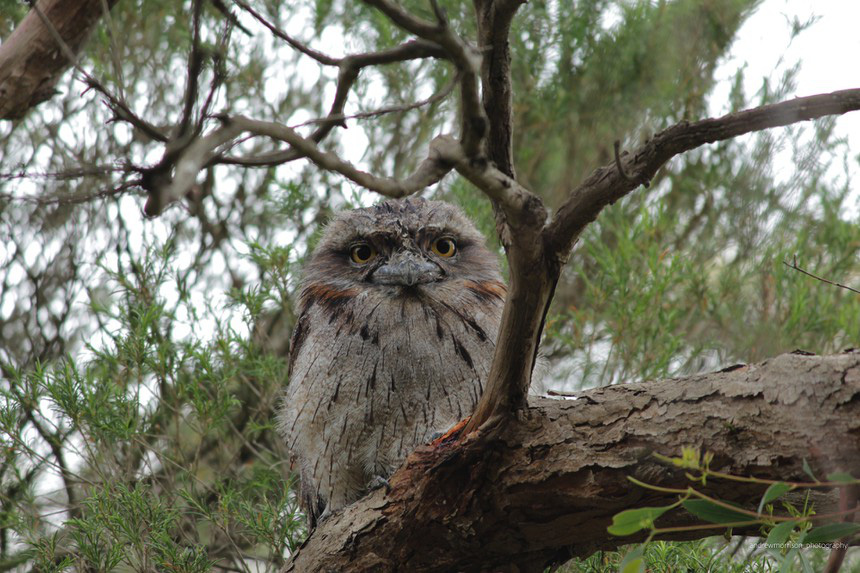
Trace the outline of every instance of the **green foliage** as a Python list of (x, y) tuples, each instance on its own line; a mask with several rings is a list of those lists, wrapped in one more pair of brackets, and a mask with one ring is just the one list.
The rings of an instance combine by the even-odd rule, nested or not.
[[(760, 528), (767, 541), (756, 545), (756, 549), (764, 549), (766, 553), (759, 558), (758, 564), (778, 566), (780, 571), (790, 571), (798, 559), (804, 573), (811, 571), (810, 561), (815, 558), (815, 553), (799, 549), (821, 548), (824, 543), (852, 543), (853, 538), (860, 530), (860, 525), (848, 522), (826, 522), (845, 518), (845, 512), (818, 515), (806, 497), (803, 507), (799, 508), (787, 501), (782, 502), (785, 515), (777, 515), (771, 502), (793, 489), (817, 487), (855, 487), (860, 481), (849, 474), (841, 472), (827, 476), (835, 480), (830, 482), (794, 483), (777, 482), (746, 476), (737, 476), (709, 469), (714, 455), (701, 452), (698, 448), (684, 447), (680, 458), (653, 454), (662, 462), (693, 471), (686, 474), (690, 481), (704, 487), (709, 479), (726, 480), (748, 484), (768, 485), (756, 512), (709, 496), (696, 487), (670, 488), (651, 485), (628, 476), (628, 480), (638, 486), (665, 494), (678, 494), (678, 500), (671, 505), (624, 510), (613, 516), (613, 523), (606, 529), (610, 534), (621, 537), (633, 535), (641, 532), (648, 534), (644, 543), (628, 551), (617, 566), (619, 571), (645, 571), (645, 552), (657, 536), (680, 531), (707, 531), (719, 526), (726, 528), (726, 536), (730, 537), (733, 528)], [(700, 524), (662, 527), (654, 522), (668, 512), (675, 509), (684, 510), (698, 520)]]
[[(625, 558), (637, 550), (642, 550), (643, 566), (650, 573), (676, 573), (681, 571), (719, 573), (775, 573), (780, 570), (789, 573), (806, 573), (810, 571), (822, 571), (828, 558), (829, 549), (809, 548), (800, 553), (794, 548), (791, 562), (756, 548), (755, 542), (739, 539), (709, 538), (690, 542), (675, 542), (655, 541), (648, 544), (622, 548), (617, 552), (598, 552), (584, 560), (574, 560), (557, 570), (562, 573), (619, 573)], [(840, 570), (845, 573), (860, 573), (860, 563), (848, 561)]]
[[(765, 555), (743, 552), (735, 553), (737, 543), (731, 543), (718, 537), (684, 543), (655, 541), (646, 545), (642, 554), (644, 570), (653, 573), (675, 573), (681, 571), (707, 571), (711, 573), (772, 573), (777, 571), (774, 560)], [(564, 573), (617, 573), (622, 570), (621, 565), (626, 556), (643, 546), (630, 546), (615, 552), (599, 552), (584, 560), (574, 560), (558, 570)]]
[(625, 536), (630, 535), (644, 529), (651, 529), (654, 525), (654, 520), (672, 508), (670, 505), (666, 507), (646, 507), (623, 511), (613, 516), (613, 524), (607, 528), (609, 533), (616, 536)]
[[(15, 488), (6, 487), (0, 499), (6, 511), (19, 517), (7, 524), (33, 559), (47, 570), (62, 570), (69, 566), (104, 571), (116, 569), (198, 571), (229, 565), (246, 571), (248, 557), (275, 568), (305, 535), (303, 521), (282, 465), (286, 456), (272, 430), (273, 408), (287, 375), (284, 360), (269, 353), (231, 325), (216, 322), (214, 329), (179, 338), (170, 336), (171, 326), (183, 309), (196, 305), (186, 293), (170, 306), (161, 293), (179, 277), (171, 271), (176, 254), (170, 241), (162, 248), (148, 248), (130, 276), (109, 268), (115, 282), (115, 303), (95, 308), (93, 312), (112, 326), (98, 333), (106, 337), (103, 345), (90, 344), (91, 358), (77, 360), (70, 357), (25, 373), (5, 364), (11, 383), (0, 390), (3, 402), (0, 426), (6, 460), (20, 468)], [(252, 249), (269, 306), (289, 295), (289, 249)], [(69, 518), (56, 523), (37, 518), (59, 502), (39, 495), (40, 485), (33, 477), (44, 471), (59, 474), (70, 505), (57, 508)], [(253, 324), (263, 312), (258, 290), (235, 292), (234, 305), (241, 306), (247, 324)], [(33, 443), (33, 431), (62, 454), (51, 459)], [(225, 544), (243, 549), (243, 559), (229, 551), (222, 555), (217, 548)], [(22, 432), (29, 420), (33, 429)]]
[(792, 486), (783, 482), (778, 482), (770, 485), (762, 497), (757, 512), (761, 514), (766, 505), (777, 499), (786, 493), (792, 490)]
[(724, 524), (749, 521), (749, 516), (745, 514), (729, 509), (721, 505), (718, 505), (708, 500), (687, 500), (682, 503), (683, 508), (695, 516), (702, 520), (713, 523)]
[(165, 507), (164, 499), (153, 495), (146, 486), (138, 485), (131, 491), (125, 484), (103, 485), (96, 487), (83, 503), (84, 508), (81, 518), (73, 518), (66, 522), (70, 536), (78, 552), (79, 565), (107, 571), (111, 570), (122, 564), (137, 570), (144, 570), (153, 566), (160, 569), (174, 568), (181, 571), (208, 571), (212, 564), (201, 547), (180, 545), (174, 540), (178, 537), (179, 515), (178, 509)]
[(24, 17), (27, 12), (27, 8), (25, 4), (16, 0), (0, 0), (0, 36), (7, 38), (16, 25)]
[(674, 2), (634, 2), (612, 3), (602, 0), (588, 0), (556, 12), (550, 2), (531, 2), (516, 22), (513, 36), (515, 96), (515, 152), (519, 177), (555, 205), (594, 168), (611, 162), (613, 141), (627, 138), (632, 144), (647, 134), (679, 120), (702, 117), (708, 92), (713, 85), (713, 71), (746, 16), (758, 4), (758, 0), (685, 0)]

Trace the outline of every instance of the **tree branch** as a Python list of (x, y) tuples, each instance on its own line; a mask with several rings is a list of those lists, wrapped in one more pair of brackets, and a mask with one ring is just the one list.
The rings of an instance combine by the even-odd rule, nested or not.
[(728, 139), (752, 132), (832, 115), (839, 115), (860, 109), (860, 89), (850, 89), (781, 102), (695, 122), (682, 122), (659, 133), (632, 153), (620, 157), (626, 178), (613, 163), (597, 169), (580, 185), (572, 191), (545, 231), (546, 238), (551, 250), (566, 259), (576, 239), (585, 227), (593, 221), (604, 207), (613, 203), (638, 187), (640, 183), (650, 181), (660, 167), (675, 156), (705, 144)]
[(332, 123), (338, 125), (350, 119), (366, 119), (394, 113), (402, 113), (440, 102), (453, 92), (459, 78), (455, 78), (453, 82), (448, 83), (443, 89), (427, 98), (419, 101), (407, 104), (386, 106), (370, 111), (357, 113), (348, 115), (331, 115), (321, 118), (309, 120), (291, 127), (294, 129), (310, 125)]
[(202, 0), (192, 0), (192, 44), (187, 67), (187, 74), (183, 108), (179, 123), (175, 131), (175, 139), (186, 138), (189, 134), (189, 129), (192, 124), (194, 106), (197, 102), (199, 86), (199, 78), (202, 68), (204, 59), (200, 43), (200, 33), (202, 5)]
[[(511, 63), (510, 43), (508, 39), (513, 18), (522, 1), (512, 0), (501, 2), (494, 0), (474, 0), (479, 45), (484, 56), (481, 69), (482, 95), (482, 103), (489, 122), (489, 130), (487, 148), (488, 155), (500, 171), (512, 178), (516, 178), (513, 155), (513, 125)], [(511, 245), (511, 230), (507, 224), (505, 214), (494, 201), (493, 206), (497, 234), (506, 251)]]
[[(331, 62), (339, 67), (339, 72), (335, 96), (327, 116), (317, 129), (307, 138), (317, 143), (321, 142), (335, 126), (343, 125), (344, 109), (350, 91), (362, 69), (374, 65), (381, 65), (417, 59), (445, 57), (445, 53), (438, 45), (422, 40), (412, 40), (390, 49), (367, 53), (349, 55), (341, 59), (331, 59)], [(287, 149), (252, 157), (236, 157), (228, 156), (215, 158), (214, 163), (233, 164), (253, 167), (274, 166), (302, 158), (302, 154), (293, 149)]]
[(428, 158), (423, 161), (412, 175), (402, 180), (379, 177), (361, 170), (333, 153), (322, 150), (311, 140), (303, 137), (290, 127), (274, 122), (267, 122), (239, 116), (231, 118), (226, 122), (229, 126), (243, 132), (271, 137), (289, 143), (293, 149), (322, 168), (340, 173), (352, 181), (370, 190), (385, 196), (396, 198), (407, 196), (437, 182), (451, 170), (451, 166), (440, 160), (432, 141)]
[(461, 106), (461, 128), (460, 141), (469, 157), (476, 158), (483, 156), (485, 152), (483, 148), (488, 129), (488, 121), (481, 102), (478, 83), (481, 60), (480, 54), (470, 46), (450, 27), (444, 12), (433, 1), (434, 11), (437, 17), (437, 23), (433, 24), (416, 17), (389, 0), (365, 0), (366, 4), (373, 6), (382, 12), (401, 28), (423, 39), (439, 45), (461, 74), (460, 86)]
[(78, 64), (76, 52), (67, 43), (48, 15), (44, 13), (39, 4), (31, 0), (32, 12), (36, 14), (47, 31), (48, 36), (53, 40), (55, 48), (63, 54), (68, 65), (72, 66), (80, 73), (89, 89), (94, 89), (105, 97), (107, 106), (114, 113), (115, 118), (127, 122), (140, 130), (152, 139), (164, 142), (168, 138), (155, 127), (136, 115), (128, 106), (124, 100), (115, 96), (102, 85), (100, 81), (90, 74)]
[(340, 60), (313, 49), (292, 37), (270, 22), (246, 2), (242, 0), (233, 0), (237, 5), (248, 13), (277, 37), (283, 40), (293, 48), (303, 54), (313, 59), (323, 65), (332, 66), (336, 66), (340, 65)]
[(452, 168), (452, 164), (444, 159), (438, 148), (447, 138), (441, 137), (431, 143), (429, 154), (412, 175), (402, 180), (380, 177), (359, 169), (334, 153), (320, 149), (314, 140), (303, 137), (293, 129), (280, 123), (257, 120), (241, 116), (220, 116), (222, 125), (205, 136), (197, 138), (185, 147), (177, 150), (168, 147), (161, 162), (153, 168), (142, 170), (141, 186), (150, 194), (144, 211), (150, 216), (157, 215), (169, 204), (185, 196), (195, 183), (198, 173), (218, 155), (217, 149), (231, 142), (244, 133), (268, 137), (288, 143), (295, 152), (317, 164), (321, 168), (339, 173), (357, 184), (387, 197), (398, 198), (406, 196), (439, 182)]
[(436, 141), (436, 148), (445, 160), (454, 164), (459, 173), (481, 190), (503, 210), (511, 219), (511, 223), (518, 232), (527, 233), (532, 229), (532, 234), (537, 234), (544, 225), (547, 213), (539, 197), (519, 184), (515, 179), (504, 173), (492, 162), (475, 160), (457, 140), (448, 136), (439, 136)]
[(241, 127), (225, 121), (221, 127), (205, 135), (187, 142), (178, 139), (175, 146), (168, 143), (162, 161), (153, 168), (142, 170), (141, 187), (148, 192), (148, 196), (144, 211), (147, 216), (157, 216), (170, 204), (186, 196), (194, 184), (200, 171), (216, 154), (216, 150), (223, 145), (228, 144), (242, 133)]
[[(391, 491), (378, 490), (323, 522), (284, 570), (289, 571), (349, 570), (354, 571), (472, 571), (503, 570), (538, 571), (571, 558), (641, 540), (635, 537), (613, 538), (605, 531), (615, 513), (635, 507), (669, 505), (677, 496), (636, 487), (627, 480), (627, 475), (660, 487), (686, 488), (690, 484), (682, 471), (657, 461), (652, 453), (678, 457), (683, 446), (696, 446), (714, 455), (711, 470), (766, 479), (808, 481), (800, 462), (805, 457), (822, 474), (838, 469), (860, 476), (860, 351), (830, 356), (783, 355), (763, 363), (688, 378), (610, 386), (579, 393), (576, 400), (536, 399), (524, 414), (510, 421), (494, 438), (480, 431), (460, 442), (420, 447), (390, 479)], [(766, 487), (709, 478), (706, 493), (755, 509)], [(837, 511), (838, 495), (831, 491), (813, 493), (817, 513)], [(674, 510), (659, 519), (658, 527), (691, 525), (691, 516)], [(665, 538), (688, 539), (704, 535), (700, 532), (678, 531)]]
[[(42, 0), (36, 4), (38, 10), (32, 9), (0, 47), (0, 119), (16, 119), (21, 117), (31, 108), (52, 97), (56, 93), (55, 88), (63, 74), (74, 61), (75, 56), (82, 48), (91, 31), (102, 15), (102, 0), (91, 0), (69, 3), (58, 0)], [(41, 15), (45, 16), (68, 47), (73, 58), (56, 57), (58, 46), (53, 37), (51, 29), (42, 21)], [(111, 8), (117, 0), (108, 0), (107, 4)]]
[(489, 121), (488, 154), (499, 170), (511, 177), (515, 177), (512, 147), (512, 136), (513, 128), (511, 62), (510, 43), (508, 39), (512, 22), (516, 12), (524, 0), (510, 0), (506, 2), (491, 0), (475, 0), (475, 9), (477, 16), (479, 45), (484, 56), (481, 68), (482, 92), (482, 103)]

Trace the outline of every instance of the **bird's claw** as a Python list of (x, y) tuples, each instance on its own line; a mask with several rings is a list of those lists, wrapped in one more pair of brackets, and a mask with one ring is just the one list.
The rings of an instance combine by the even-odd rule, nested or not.
[(375, 475), (368, 484), (368, 491), (374, 491), (381, 488), (385, 488), (385, 492), (389, 494), (391, 487), (387, 479), (379, 475)]

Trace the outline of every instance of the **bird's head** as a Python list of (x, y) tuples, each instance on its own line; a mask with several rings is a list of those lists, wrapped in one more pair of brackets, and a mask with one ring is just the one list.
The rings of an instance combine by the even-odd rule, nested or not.
[(316, 293), (355, 292), (359, 289), (378, 289), (392, 295), (412, 296), (427, 293), (429, 289), (492, 284), (496, 290), (503, 289), (496, 256), (486, 248), (484, 238), (469, 219), (455, 206), (444, 202), (419, 199), (385, 201), (372, 207), (342, 212), (330, 222), (305, 268), (304, 277), (304, 293), (311, 289)]

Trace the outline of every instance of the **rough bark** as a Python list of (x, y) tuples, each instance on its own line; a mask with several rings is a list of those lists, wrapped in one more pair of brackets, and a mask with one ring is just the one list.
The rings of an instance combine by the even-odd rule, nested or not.
[[(30, 109), (50, 98), (56, 93), (55, 87), (63, 74), (72, 64), (64, 54), (52, 32), (44, 23), (36, 10), (31, 9), (7, 40), (0, 45), (0, 119), (16, 119), (21, 117)], [(47, 18), (68, 47), (76, 54), (80, 51), (91, 30), (103, 15), (103, 0), (86, 0), (75, 2), (65, 2), (61, 0), (40, 0), (37, 4), (38, 8)], [(107, 0), (107, 6), (112, 7), (117, 0)]]
[[(605, 530), (615, 512), (635, 507), (666, 505), (677, 498), (631, 485), (627, 475), (664, 487), (686, 487), (689, 483), (682, 472), (656, 460), (651, 453), (678, 456), (683, 446), (696, 446), (715, 455), (712, 470), (771, 479), (810, 481), (801, 468), (804, 457), (820, 475), (837, 470), (860, 474), (860, 351), (830, 356), (783, 355), (765, 362), (687, 378), (605, 387), (579, 393), (576, 400), (534, 399), (529, 409), (494, 433), (475, 433), (462, 440), (422, 447), (390, 478), (391, 491), (378, 490), (322, 523), (288, 565), (284, 571), (537, 571), (570, 558), (632, 542), (637, 538), (612, 538)], [(709, 478), (704, 492), (755, 509), (765, 487)], [(836, 492), (821, 490), (814, 495), (819, 513), (836, 507)], [(690, 524), (690, 517), (676, 510), (660, 518), (658, 526)], [(704, 535), (708, 532), (677, 533), (675, 540)]]
[(489, 122), (489, 129), (487, 139), (487, 155), (500, 171), (511, 177), (515, 177), (513, 154), (513, 128), (511, 62), (509, 35), (512, 20), (518, 8), (523, 2), (519, 0), (509, 0), (501, 3), (491, 0), (475, 0), (475, 7), (479, 46), (484, 55), (481, 66), (482, 103)]

